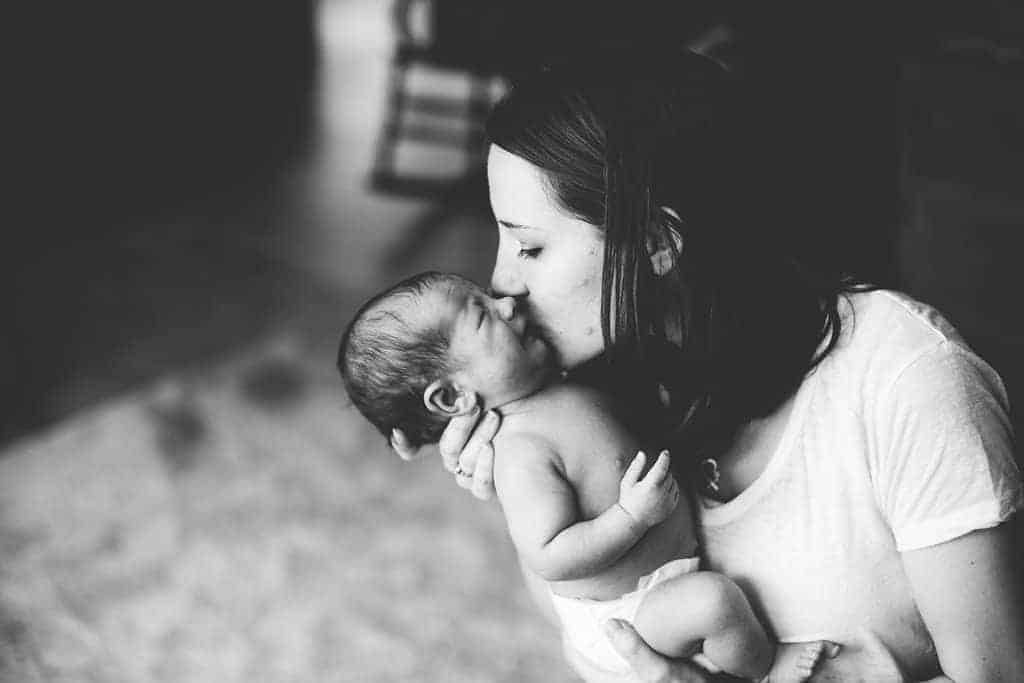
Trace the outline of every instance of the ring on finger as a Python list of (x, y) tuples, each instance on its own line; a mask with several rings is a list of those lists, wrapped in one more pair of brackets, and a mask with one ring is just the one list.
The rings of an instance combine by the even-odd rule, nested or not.
[(457, 466), (454, 471), (455, 476), (460, 477), (466, 477), (471, 476), (471, 473), (462, 469), (461, 466)]

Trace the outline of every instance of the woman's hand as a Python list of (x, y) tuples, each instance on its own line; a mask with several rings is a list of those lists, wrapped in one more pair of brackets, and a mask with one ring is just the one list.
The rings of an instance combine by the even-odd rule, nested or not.
[[(478, 499), (487, 500), (494, 494), (493, 479), (494, 450), (491, 443), (500, 425), (500, 415), (495, 411), (488, 411), (481, 420), (480, 410), (477, 406), (468, 414), (451, 418), (440, 439), (438, 447), (446, 470), (454, 474), (457, 484), (464, 489), (469, 489)], [(403, 433), (397, 429), (392, 431), (390, 442), (393, 449), (406, 461), (418, 457), (417, 450), (411, 446)]]
[(726, 675), (710, 674), (688, 660), (667, 658), (655, 651), (640, 637), (630, 623), (617, 619), (610, 619), (606, 625), (606, 631), (613, 646), (631, 667), (636, 683), (711, 683), (741, 680)]

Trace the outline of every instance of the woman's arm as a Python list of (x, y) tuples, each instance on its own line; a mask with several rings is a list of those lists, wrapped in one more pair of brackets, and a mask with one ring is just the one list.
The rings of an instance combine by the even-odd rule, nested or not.
[(1020, 472), (1014, 460), (1014, 441), (1005, 386), (992, 368), (952, 337), (924, 347), (903, 368), (867, 412), (874, 441), (867, 458), (876, 500), (891, 529), (914, 601), (934, 644), (940, 671), (955, 682), (1019, 680), (1024, 667), (1024, 618), (1018, 581), (1021, 565), (1014, 552), (1014, 535), (1024, 498)]
[(1020, 523), (1016, 517), (994, 528), (975, 531), (945, 543), (902, 553), (902, 560), (919, 609), (934, 642), (943, 673), (957, 683), (990, 682), (1019, 680), (1024, 668), (1024, 609), (1020, 584), (1022, 570), (1015, 535)]

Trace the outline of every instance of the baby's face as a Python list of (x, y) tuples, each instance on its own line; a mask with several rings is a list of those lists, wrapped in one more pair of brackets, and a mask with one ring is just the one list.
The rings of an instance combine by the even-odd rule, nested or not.
[(528, 329), (525, 318), (515, 310), (515, 301), (510, 297), (496, 299), (489, 296), (480, 288), (468, 282), (450, 288), (446, 296), (433, 299), (442, 310), (441, 317), (450, 327), (450, 352), (459, 369), (453, 378), (478, 394), (486, 405), (495, 405), (524, 396), (537, 390), (550, 378), (553, 367), (553, 356), (547, 344)]

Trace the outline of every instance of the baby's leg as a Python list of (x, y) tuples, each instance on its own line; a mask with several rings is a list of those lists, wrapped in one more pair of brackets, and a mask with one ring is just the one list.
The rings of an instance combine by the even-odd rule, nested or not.
[(742, 590), (729, 577), (713, 572), (697, 572), (679, 576), (657, 585), (645, 596), (639, 608), (634, 624), (640, 636), (656, 650), (669, 657), (686, 657), (700, 651), (725, 672), (742, 677), (759, 680), (769, 672), (776, 650), (755, 616)]

